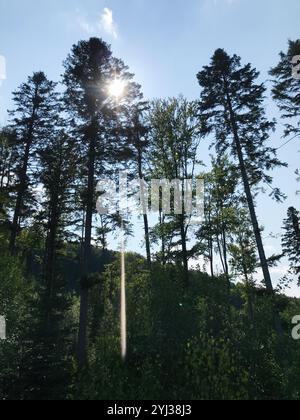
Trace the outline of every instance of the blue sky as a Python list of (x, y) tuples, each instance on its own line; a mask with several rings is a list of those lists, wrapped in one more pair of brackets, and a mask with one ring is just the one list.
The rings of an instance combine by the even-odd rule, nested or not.
[[(0, 55), (6, 60), (6, 80), (0, 80), (0, 124), (5, 123), (7, 116), (6, 111), (11, 105), (11, 92), (34, 71), (43, 70), (52, 80), (58, 80), (62, 71), (62, 63), (74, 43), (91, 36), (100, 36), (112, 45), (113, 52), (127, 63), (136, 75), (136, 80), (142, 84), (146, 98), (184, 95), (191, 99), (199, 97), (199, 89), (195, 75), (209, 60), (216, 48), (223, 47), (230, 53), (238, 53), (245, 62), (250, 62), (261, 71), (261, 80), (268, 79), (268, 69), (277, 63), (279, 51), (286, 49), (288, 39), (299, 39), (300, 0), (96, 0), (0, 0)], [(258, 212), (261, 222), (265, 227), (265, 241), (268, 255), (280, 250), (280, 241), (269, 237), (270, 233), (279, 234), (288, 205), (299, 206), (299, 198), (295, 194), (297, 187), (294, 172), (299, 164), (299, 142), (295, 141), (280, 150), (279, 156), (290, 164), (289, 168), (274, 172), (275, 181), (290, 197), (284, 205), (276, 205), (266, 196), (259, 200)], [(281, 138), (281, 122), (271, 142), (278, 147), (284, 142)], [(277, 108), (267, 99), (266, 105), (269, 116), (278, 118)], [(271, 274), (277, 280), (286, 270), (285, 262)], [(129, 245), (139, 251), (141, 238), (135, 237)], [(290, 293), (300, 295), (295, 286)]]

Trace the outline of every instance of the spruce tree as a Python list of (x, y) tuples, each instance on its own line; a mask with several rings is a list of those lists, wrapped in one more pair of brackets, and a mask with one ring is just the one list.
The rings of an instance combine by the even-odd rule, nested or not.
[(280, 60), (277, 66), (271, 69), (270, 74), (273, 78), (273, 87), (272, 91), (273, 97), (280, 109), (282, 118), (289, 121), (288, 122), (285, 127), (285, 136), (287, 137), (291, 135), (300, 137), (300, 74), (299, 70), (300, 60), (300, 41), (299, 39), (295, 41), (289, 41), (287, 52), (280, 52)]
[(290, 264), (290, 272), (298, 277), (298, 281), (300, 286), (300, 213), (293, 207), (289, 207), (287, 215), (287, 219), (284, 220), (284, 230), (285, 232), (282, 238), (282, 242), (283, 252), (286, 257), (288, 257)]
[[(261, 182), (271, 183), (272, 179), (267, 171), (283, 165), (276, 157), (276, 151), (268, 145), (269, 136), (274, 127), (274, 122), (266, 120), (263, 104), (265, 89), (264, 85), (256, 83), (259, 73), (249, 65), (241, 66), (241, 59), (235, 55), (231, 58), (224, 50), (220, 49), (215, 52), (210, 65), (205, 67), (198, 75), (198, 80), (202, 89), (199, 107), (203, 133), (207, 135), (213, 133), (215, 137), (215, 145), (218, 155), (226, 152), (231, 153), (234, 160), (238, 164), (247, 200), (256, 241), (265, 283), (268, 291), (272, 296), (274, 292), (269, 269), (262, 239), (261, 230), (257, 218), (254, 200), (255, 187)], [(279, 192), (275, 190), (276, 198)]]
[(16, 250), (16, 242), (21, 220), (25, 215), (25, 202), (28, 197), (32, 202), (34, 193), (33, 189), (36, 185), (35, 176), (36, 170), (35, 166), (36, 160), (36, 154), (39, 147), (46, 139), (53, 126), (56, 113), (55, 107), (57, 98), (55, 90), (56, 86), (54, 82), (48, 80), (43, 72), (38, 72), (29, 77), (26, 83), (22, 84), (18, 90), (13, 93), (13, 101), (16, 107), (10, 112), (11, 122), (11, 126), (16, 134), (17, 140), (17, 149), (18, 158), (15, 164), (15, 170), (17, 178), (17, 182), (15, 204), (11, 230), (10, 247), (10, 251), (13, 255)]
[(12, 131), (7, 128), (3, 128), (0, 132), (0, 225), (4, 227), (6, 231), (9, 226), (9, 213), (12, 207), (12, 199), (11, 194), (14, 188), (14, 172), (13, 174), (14, 163), (17, 158), (16, 147), (16, 137), (13, 131)]
[(49, 320), (52, 310), (51, 303), (57, 292), (56, 281), (59, 277), (59, 269), (58, 258), (64, 247), (64, 243), (69, 240), (69, 233), (74, 220), (73, 212), (75, 203), (74, 190), (74, 184), (78, 160), (78, 156), (76, 155), (75, 142), (62, 128), (57, 127), (39, 152), (40, 172), (39, 176), (43, 189), (42, 211), (39, 214), (39, 222), (43, 223), (46, 237), (44, 259), (44, 279), (46, 294), (45, 301), (45, 310), (46, 316)]
[[(105, 169), (107, 165), (118, 162), (123, 155), (124, 145), (124, 137), (120, 133), (120, 128), (122, 124), (124, 107), (128, 101), (133, 101), (140, 95), (139, 86), (132, 82), (133, 75), (128, 71), (128, 67), (120, 60), (113, 58), (109, 45), (97, 38), (92, 38), (87, 41), (82, 41), (73, 46), (72, 50), (64, 64), (65, 70), (63, 81), (66, 88), (64, 98), (66, 108), (70, 118), (71, 127), (77, 138), (78, 154), (81, 160), (79, 172), (82, 178), (83, 192), (83, 213), (85, 217), (84, 224), (81, 277), (81, 303), (78, 342), (78, 360), (81, 366), (85, 363), (87, 354), (87, 333), (90, 263), (92, 252), (92, 243), (94, 219), (96, 208), (96, 192), (97, 176), (105, 176)], [(122, 80), (125, 86), (124, 99), (117, 102), (109, 96), (109, 86), (116, 79)]]

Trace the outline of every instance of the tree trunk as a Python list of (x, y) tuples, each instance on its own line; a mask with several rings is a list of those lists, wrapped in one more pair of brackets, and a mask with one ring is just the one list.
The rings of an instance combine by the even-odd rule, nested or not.
[(143, 217), (144, 218), (144, 222), (145, 238), (146, 247), (147, 261), (149, 269), (150, 271), (152, 266), (151, 256), (150, 237), (149, 232), (149, 228), (148, 217), (145, 213)]
[[(232, 105), (230, 96), (227, 89), (226, 96), (227, 94), (227, 104), (229, 108), (231, 124), (238, 156), (241, 173), (250, 213), (252, 223), (257, 245), (260, 260), (264, 277), (264, 279), (267, 290), (272, 298), (274, 298), (274, 290), (267, 261), (262, 239), (261, 232), (258, 221), (255, 209), (254, 201), (252, 195), (249, 181), (247, 173), (241, 144), (240, 140), (235, 116)], [(275, 315), (275, 326), (277, 331), (280, 336), (283, 332), (278, 315)]]
[[(144, 191), (142, 185), (141, 197), (142, 195), (142, 201), (143, 215), (144, 225), (145, 237), (146, 251), (148, 267), (150, 271), (152, 266), (151, 255), (150, 235), (149, 232), (148, 211), (148, 204), (145, 200), (145, 196)], [(142, 152), (141, 147), (139, 140), (140, 139), (137, 139), (138, 161), (138, 166), (139, 176), (140, 180), (144, 180), (143, 179), (142, 156)]]
[[(165, 236), (163, 232), (161, 239), (161, 245), (162, 261), (162, 265), (165, 266), (166, 264), (166, 251)], [(164, 222), (165, 218), (162, 213), (162, 211), (160, 211), (159, 218), (160, 227), (163, 229)]]
[(189, 276), (188, 257), (187, 247), (186, 238), (186, 232), (185, 225), (184, 216), (181, 216), (180, 227), (181, 236), (182, 248), (182, 258), (184, 274), (184, 281), (186, 286), (188, 286), (189, 282)]
[(16, 249), (16, 240), (18, 231), (19, 223), (20, 216), (23, 203), (24, 195), (26, 191), (26, 181), (29, 159), (31, 143), (31, 139), (28, 140), (26, 145), (24, 157), (23, 164), (20, 176), (20, 184), (18, 190), (16, 204), (14, 212), (10, 242), (10, 251), (11, 255), (15, 255)]
[(227, 252), (227, 245), (226, 232), (224, 226), (222, 230), (222, 235), (223, 249), (224, 259), (225, 273), (228, 285), (228, 288), (230, 291), (231, 287), (230, 276), (229, 272), (229, 268)]
[(247, 270), (245, 264), (243, 264), (243, 268), (245, 277), (247, 294), (247, 298), (248, 314), (250, 322), (254, 323), (254, 316), (253, 299), (251, 287), (248, 276)]
[(213, 246), (213, 242), (211, 238), (210, 238), (208, 242), (209, 242), (208, 247), (209, 247), (210, 257), (210, 264), (211, 276), (212, 278), (216, 277), (214, 275), (214, 263)]
[(265, 253), (261, 235), (261, 231), (259, 226), (252, 195), (247, 173), (240, 140), (237, 127), (234, 113), (232, 107), (230, 99), (228, 95), (228, 104), (230, 111), (231, 121), (239, 162), (241, 172), (245, 191), (249, 208), (250, 214), (255, 236), (262, 268), (267, 289), (272, 295), (274, 292), (266, 256)]
[(223, 269), (224, 274), (226, 274), (226, 270), (224, 261), (223, 257), (223, 253), (221, 243), (219, 238), (219, 234), (217, 234), (216, 237), (216, 239), (218, 247), (219, 254), (221, 262)]
[(45, 261), (45, 272), (46, 294), (46, 318), (50, 320), (51, 310), (51, 302), (53, 295), (55, 271), (54, 267), (55, 267), (56, 242), (57, 226), (57, 222), (53, 220), (51, 223), (51, 225), (47, 241), (47, 245)]
[[(13, 219), (12, 226), (11, 236), (10, 241), (10, 251), (11, 255), (14, 255), (16, 251), (16, 240), (18, 231), (19, 223), (20, 216), (23, 203), (24, 195), (26, 191), (26, 180), (29, 161), (31, 147), (33, 139), (34, 126), (36, 111), (36, 105), (33, 106), (31, 117), (29, 123), (24, 156), (23, 163), (20, 176), (20, 184), (18, 189), (17, 198)], [(35, 97), (33, 102), (35, 104), (38, 93), (37, 89), (35, 92)]]
[(208, 218), (208, 222), (209, 230), (208, 234), (209, 236), (208, 240), (208, 244), (210, 259), (210, 263), (211, 277), (214, 278), (214, 253), (213, 242), (213, 238), (211, 230), (211, 199), (209, 203)]
[[(46, 244), (45, 261), (45, 273), (46, 295), (46, 318), (48, 322), (51, 317), (51, 303), (53, 295), (54, 286), (55, 278), (55, 270), (57, 238), (58, 226), (60, 217), (59, 212), (59, 198), (57, 188), (56, 186), (54, 189), (52, 198), (50, 203), (49, 220), (48, 224), (49, 228), (48, 233)], [(57, 183), (59, 184), (60, 180), (58, 178)]]
[(81, 281), (80, 304), (80, 314), (78, 340), (78, 362), (81, 367), (86, 363), (87, 357), (87, 336), (88, 314), (88, 300), (89, 296), (88, 283), (89, 266), (91, 258), (92, 223), (94, 207), (94, 192), (95, 170), (95, 141), (93, 138), (90, 142), (88, 158), (88, 178), (87, 201), (86, 209), (85, 230), (85, 234), (83, 248), (83, 254), (81, 272)]

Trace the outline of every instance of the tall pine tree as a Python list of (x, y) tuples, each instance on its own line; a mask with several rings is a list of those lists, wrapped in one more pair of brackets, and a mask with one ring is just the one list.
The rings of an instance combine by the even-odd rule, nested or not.
[(254, 188), (262, 181), (271, 184), (272, 180), (267, 171), (283, 165), (276, 157), (276, 151), (267, 145), (270, 132), (274, 127), (274, 123), (266, 120), (263, 104), (265, 89), (264, 85), (256, 83), (259, 73), (249, 65), (241, 66), (241, 59), (235, 55), (231, 58), (224, 50), (220, 49), (215, 52), (210, 65), (205, 67), (198, 75), (198, 80), (202, 90), (199, 104), (203, 133), (207, 135), (214, 133), (217, 153), (221, 155), (226, 151), (231, 153), (238, 163), (247, 200), (266, 286), (270, 294), (274, 292), (261, 234), (261, 230), (257, 218), (254, 200)]
[(128, 71), (128, 67), (120, 60), (113, 58), (109, 45), (97, 38), (92, 38), (88, 41), (82, 41), (73, 46), (72, 50), (65, 63), (65, 71), (63, 80), (66, 87), (64, 98), (67, 110), (69, 114), (73, 130), (77, 137), (78, 153), (81, 159), (80, 170), (84, 187), (83, 204), (85, 218), (84, 223), (81, 278), (81, 303), (78, 342), (78, 360), (81, 366), (85, 363), (87, 354), (88, 303), (89, 293), (89, 281), (94, 219), (96, 207), (96, 175), (105, 177), (105, 167), (120, 158), (120, 153), (124, 148), (123, 138), (119, 133), (118, 128), (122, 121), (123, 104), (109, 97), (109, 87), (114, 80), (120, 80), (126, 87), (124, 94), (127, 100), (133, 100), (140, 95), (139, 86), (132, 82), (133, 75)]
[(29, 77), (27, 82), (21, 85), (19, 89), (13, 93), (13, 100), (15, 104), (14, 110), (10, 111), (11, 125), (17, 137), (17, 147), (18, 157), (15, 168), (17, 178), (16, 199), (11, 230), (10, 247), (11, 254), (14, 254), (16, 250), (16, 242), (21, 220), (24, 215), (25, 207), (25, 201), (27, 196), (33, 195), (33, 188), (36, 184), (34, 175), (36, 172), (35, 166), (36, 162), (36, 154), (39, 147), (47, 138), (49, 133), (52, 129), (55, 119), (56, 112), (55, 108), (57, 97), (55, 90), (56, 86), (54, 82), (49, 81), (43, 72), (38, 72)]
[(292, 274), (298, 276), (298, 281), (300, 286), (300, 213), (294, 207), (290, 207), (287, 214), (287, 218), (284, 222), (284, 230), (285, 232), (282, 239), (283, 252), (285, 256), (287, 256), (290, 262), (290, 270)]
[(50, 320), (52, 309), (51, 305), (57, 291), (57, 281), (60, 277), (58, 260), (59, 252), (63, 250), (65, 241), (69, 239), (68, 231), (73, 223), (73, 214), (75, 201), (74, 192), (74, 183), (78, 160), (76, 153), (74, 140), (61, 128), (57, 127), (48, 141), (39, 152), (40, 170), (40, 180), (43, 186), (44, 193), (43, 194), (42, 209), (39, 215), (39, 221), (43, 223), (45, 227), (45, 235), (46, 239), (45, 244), (44, 266), (45, 296), (45, 308), (46, 318)]
[(277, 66), (271, 69), (270, 74), (273, 78), (273, 87), (272, 91), (273, 97), (277, 104), (281, 112), (282, 119), (288, 120), (285, 131), (285, 136), (287, 137), (291, 135), (300, 137), (300, 74), (299, 70), (300, 60), (300, 41), (299, 39), (295, 41), (289, 41), (288, 49), (286, 53), (282, 52), (280, 54), (280, 60)]

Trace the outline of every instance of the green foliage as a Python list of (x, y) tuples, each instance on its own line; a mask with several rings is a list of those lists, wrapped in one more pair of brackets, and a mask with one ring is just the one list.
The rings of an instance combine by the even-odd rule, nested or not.
[(285, 126), (285, 136), (287, 137), (291, 135), (298, 137), (300, 133), (300, 102), (299, 98), (300, 80), (294, 76), (293, 66), (296, 66), (297, 62), (294, 62), (294, 57), (300, 56), (300, 39), (294, 41), (290, 40), (288, 46), (287, 52), (280, 52), (280, 60), (277, 66), (271, 69), (270, 73), (273, 78), (273, 89), (272, 91), (273, 97), (279, 107), (283, 119), (288, 120), (288, 122)]
[[(190, 102), (183, 98), (154, 101), (150, 106), (142, 100), (141, 91), (123, 61), (114, 58), (109, 45), (100, 39), (92, 38), (74, 45), (64, 64), (63, 84), (65, 89), (61, 96), (56, 91), (57, 84), (48, 80), (43, 72), (35, 73), (13, 93), (14, 109), (11, 113), (10, 127), (0, 131), (0, 313), (7, 320), (7, 338), (0, 341), (0, 399), (5, 400), (207, 400), (300, 399), (300, 343), (290, 339), (291, 320), (300, 310), (299, 300), (274, 293), (268, 267), (281, 257), (265, 258), (254, 202), (260, 182), (271, 184), (270, 169), (283, 166), (268, 143), (270, 132), (275, 129), (275, 122), (267, 120), (263, 105), (265, 86), (257, 83), (259, 73), (249, 65), (242, 66), (240, 57), (228, 56), (222, 49), (216, 51), (210, 64), (197, 75), (202, 90), (200, 102)], [(151, 228), (151, 217), (143, 216), (147, 259), (135, 253), (126, 253), (127, 328), (128, 349), (126, 360), (121, 359), (120, 320), (120, 253), (108, 251), (110, 235), (115, 238), (122, 228), (128, 237), (132, 232), (133, 222), (118, 213), (96, 218), (96, 184), (99, 177), (116, 178), (119, 169), (128, 168), (130, 180), (147, 177), (169, 180), (195, 180), (198, 175), (200, 139), (210, 134), (216, 149), (210, 173), (206, 174), (205, 220), (196, 235), (189, 214), (168, 215), (164, 210), (162, 193), (157, 198), (159, 223)], [(290, 79), (288, 56), (299, 49), (298, 41), (290, 44), (290, 50), (272, 74), (276, 79), (273, 93), (286, 117), (297, 117), (297, 83)], [(290, 259), (292, 273), (299, 275), (299, 213), (291, 207), (284, 223), (283, 252)], [(108, 85), (115, 77), (127, 82), (124, 94), (118, 102), (108, 95)], [(256, 285), (254, 275), (259, 267), (256, 249), (258, 249), (268, 291)], [(170, 195), (174, 199), (170, 210), (183, 205), (172, 187)], [(210, 262), (210, 276), (199, 268), (203, 260)], [(280, 317), (284, 332), (282, 336), (275, 333)], [(281, 191), (273, 189), (274, 198), (282, 199)], [(297, 126), (287, 126), (287, 132), (298, 131)], [(199, 265), (197, 269), (190, 269), (190, 261)], [(222, 266), (222, 275), (217, 268), (216, 259)], [(246, 192), (240, 193), (242, 181)]]
[[(270, 133), (275, 129), (275, 122), (267, 120), (263, 104), (266, 87), (262, 84), (258, 84), (259, 72), (249, 64), (242, 65), (241, 58), (235, 55), (229, 56), (223, 49), (217, 49), (212, 58), (210, 65), (205, 67), (198, 74), (198, 80), (202, 90), (199, 104), (200, 118), (202, 125), (202, 131), (204, 135), (213, 134), (215, 138), (213, 139), (218, 157), (229, 151), (242, 168), (239, 153), (239, 145), (242, 149), (249, 184), (254, 188), (261, 182), (272, 184), (272, 177), (268, 171), (285, 165), (277, 157), (276, 149), (270, 147), (269, 142)], [(276, 199), (280, 197), (280, 192), (276, 188), (272, 194)]]
[[(182, 265), (184, 272), (184, 281), (188, 284), (188, 261), (192, 256), (192, 251), (188, 250), (190, 238), (191, 224), (191, 215), (182, 199), (177, 197), (183, 192), (184, 182), (188, 180), (193, 184), (199, 164), (198, 157), (198, 151), (200, 140), (200, 133), (197, 112), (197, 106), (195, 102), (190, 102), (182, 97), (165, 100), (157, 100), (152, 103), (148, 116), (150, 129), (149, 134), (150, 141), (149, 156), (151, 179), (160, 179), (168, 182), (177, 181), (177, 185), (172, 185), (171, 200), (171, 209), (167, 209), (170, 203), (165, 201), (169, 194), (165, 191), (163, 196), (152, 198), (152, 208), (158, 208), (161, 215), (159, 225), (154, 227), (152, 236), (154, 240), (162, 242), (162, 249), (158, 257), (164, 262), (171, 259)], [(171, 211), (175, 214), (170, 215)]]
[(290, 264), (290, 274), (298, 276), (298, 282), (300, 285), (300, 213), (294, 208), (292, 207), (288, 209), (287, 219), (284, 222), (284, 230), (285, 232), (282, 239), (283, 251), (284, 255), (288, 257)]
[(187, 344), (188, 349), (186, 356), (186, 361), (187, 381), (192, 400), (236, 400), (247, 399), (249, 396), (247, 389), (249, 381), (249, 371), (241, 369), (241, 357), (231, 349), (231, 343), (223, 339), (217, 339), (207, 336), (200, 335), (200, 337), (195, 338)]
[[(55, 399), (112, 400), (169, 399), (173, 400), (196, 399), (299, 399), (299, 345), (286, 336), (280, 340), (273, 331), (272, 304), (264, 290), (253, 288), (254, 319), (250, 321), (246, 305), (249, 290), (242, 284), (232, 287), (229, 299), (226, 278), (214, 278), (196, 271), (190, 272), (190, 288), (183, 287), (181, 270), (172, 265), (154, 264), (151, 277), (145, 259), (135, 254), (126, 254), (128, 329), (128, 354), (125, 364), (120, 357), (120, 325), (119, 316), (120, 280), (120, 263), (119, 258), (108, 265), (103, 275), (91, 277), (94, 292), (91, 296), (89, 312), (89, 363), (85, 370), (79, 371), (72, 358), (79, 307), (78, 297), (67, 297), (64, 282), (56, 281), (56, 292), (51, 304), (52, 312), (50, 324), (45, 317), (45, 289), (32, 280), (24, 276), (24, 265), (17, 259), (2, 255), (0, 262), (0, 313), (5, 314), (8, 324), (8, 340), (0, 343), (1, 363), (0, 383), (2, 399), (49, 400)], [(284, 323), (284, 329), (289, 332), (291, 319), (300, 309), (299, 301), (282, 296), (278, 301)]]
[[(288, 337), (279, 339), (273, 331), (272, 304), (263, 289), (253, 289), (253, 303), (255, 307), (255, 316), (251, 323), (244, 307), (248, 292), (246, 287), (241, 284), (231, 290), (229, 304), (226, 279), (218, 278), (213, 279), (206, 275), (195, 272), (190, 272), (191, 280), (189, 291), (184, 288), (181, 281), (181, 274), (176, 267), (167, 265), (164, 269), (157, 264), (153, 265), (152, 282), (146, 268), (146, 261), (137, 255), (129, 254), (126, 259), (128, 278), (128, 355), (125, 363), (121, 360), (119, 332), (119, 260), (107, 267), (102, 284), (93, 300), (94, 315), (99, 321), (96, 328), (90, 328), (92, 344), (89, 357), (89, 365), (80, 380), (73, 397), (77, 399), (140, 400), (146, 399), (173, 400), (195, 399), (230, 400), (250, 399), (257, 400), (297, 398), (298, 370), (296, 358), (300, 350)], [(300, 310), (299, 302), (283, 298), (278, 304), (284, 311), (288, 331), (291, 314)], [(290, 357), (293, 362), (293, 368), (287, 365)]]
[(27, 277), (24, 273), (29, 269), (21, 260), (2, 254), (0, 261), (0, 313), (5, 317), (7, 324), (7, 339), (0, 342), (0, 399), (34, 400), (38, 399), (42, 400), (63, 399), (67, 397), (69, 385), (71, 381), (71, 363), (75, 324), (72, 309), (76, 301), (66, 294), (65, 289), (57, 287), (51, 303), (52, 311), (50, 319), (46, 319), (45, 314), (46, 301), (45, 296), (45, 289), (32, 278)]
[(24, 324), (29, 317), (28, 312), (27, 300), (32, 292), (32, 286), (31, 282), (24, 282), (23, 267), (18, 261), (1, 253), (0, 264), (0, 314), (5, 317), (7, 326), (7, 336), (9, 337), (7, 341), (0, 341), (0, 399), (11, 399), (18, 398), (18, 394), (16, 390), (18, 386), (19, 376), (20, 350), (19, 346)]

